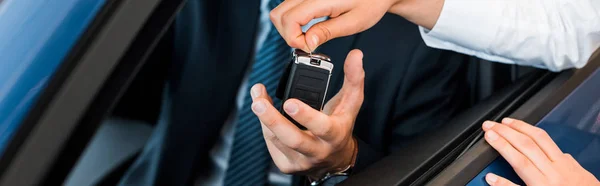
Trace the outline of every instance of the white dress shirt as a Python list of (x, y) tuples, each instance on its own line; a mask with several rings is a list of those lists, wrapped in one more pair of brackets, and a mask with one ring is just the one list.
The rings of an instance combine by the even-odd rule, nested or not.
[(526, 65), (556, 71), (574, 67), (579, 68), (583, 67), (591, 55), (600, 45), (600, 0), (445, 0), (439, 19), (431, 31), (420, 27), (421, 34), (426, 44), (430, 47), (449, 50), (479, 57), (487, 60), (512, 64)]

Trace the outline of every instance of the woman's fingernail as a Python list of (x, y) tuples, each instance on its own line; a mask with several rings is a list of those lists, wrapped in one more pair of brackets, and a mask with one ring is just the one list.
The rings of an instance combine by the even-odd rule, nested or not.
[(258, 85), (254, 85), (251, 89), (250, 93), (253, 99), (254, 98), (259, 97), (261, 93), (260, 86)]
[(515, 121), (513, 120), (515, 119), (510, 118), (504, 118), (502, 121), (502, 123), (506, 124), (510, 124)]
[(294, 101), (289, 101), (284, 104), (284, 108), (287, 113), (291, 115), (293, 115), (297, 113), (298, 111), (298, 107), (297, 103), (292, 102)]
[(491, 129), (495, 124), (494, 122), (490, 121), (486, 121), (483, 123), (483, 127), (486, 129)]
[(256, 102), (255, 101), (252, 105), (252, 110), (257, 114), (261, 114), (265, 112), (266, 108), (264, 103), (260, 101)]
[(498, 178), (499, 177), (491, 173), (488, 173), (486, 176), (486, 181), (489, 182), (487, 183), (491, 185), (497, 182)]
[(487, 132), (486, 133), (487, 139), (491, 141), (496, 141), (494, 140), (498, 139), (498, 134), (495, 132), (491, 130)]

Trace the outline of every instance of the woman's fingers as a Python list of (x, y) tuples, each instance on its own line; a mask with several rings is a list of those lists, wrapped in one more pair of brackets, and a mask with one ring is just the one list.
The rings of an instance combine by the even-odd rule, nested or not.
[(531, 162), (545, 175), (549, 177), (556, 176), (556, 173), (552, 167), (552, 162), (534, 141), (534, 140), (526, 135), (519, 132), (508, 126), (491, 121), (486, 121), (483, 126), (485, 131), (494, 131), (501, 136), (513, 147), (526, 157)]
[(493, 130), (488, 130), (485, 134), (485, 138), (488, 143), (495, 149), (506, 159), (516, 172), (524, 181), (532, 183), (536, 180), (546, 179), (545, 177), (540, 171), (527, 157), (517, 150), (505, 139)]
[(505, 178), (499, 176), (492, 173), (488, 173), (485, 177), (486, 182), (490, 185), (493, 186), (516, 186), (518, 185), (514, 183)]
[(551, 161), (553, 161), (561, 157), (564, 154), (556, 144), (544, 130), (524, 122), (523, 121), (510, 118), (503, 118), (502, 123), (528, 136), (535, 141), (535, 142), (544, 152)]

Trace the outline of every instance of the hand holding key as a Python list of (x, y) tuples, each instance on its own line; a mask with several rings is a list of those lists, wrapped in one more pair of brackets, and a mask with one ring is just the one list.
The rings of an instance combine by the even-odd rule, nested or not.
[(342, 169), (352, 164), (355, 158), (357, 145), (352, 133), (355, 120), (364, 99), (364, 71), (362, 67), (362, 51), (354, 50), (349, 53), (344, 66), (345, 77), (342, 89), (324, 106), (323, 112), (314, 109), (308, 105), (296, 99), (288, 99), (283, 106), (285, 112), (300, 124), (307, 128), (307, 130), (301, 130), (283, 116), (272, 104), (271, 98), (267, 94), (263, 85), (259, 84), (252, 86), (251, 93), (253, 100), (252, 109), (262, 122), (263, 135), (270, 153), (277, 167), (284, 173), (297, 173), (307, 175), (313, 178), (318, 178), (328, 172)]

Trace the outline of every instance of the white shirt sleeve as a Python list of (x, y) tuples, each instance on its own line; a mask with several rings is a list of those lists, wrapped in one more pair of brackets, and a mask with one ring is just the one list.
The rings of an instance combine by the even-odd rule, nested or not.
[(584, 66), (591, 55), (600, 45), (600, 0), (445, 0), (444, 6), (436, 24), (431, 31), (420, 27), (421, 35), (428, 46), (435, 48), (450, 50), (479, 57), (487, 60), (505, 63), (534, 66), (540, 68), (545, 68), (552, 71), (558, 71), (573, 67), (580, 68)]

